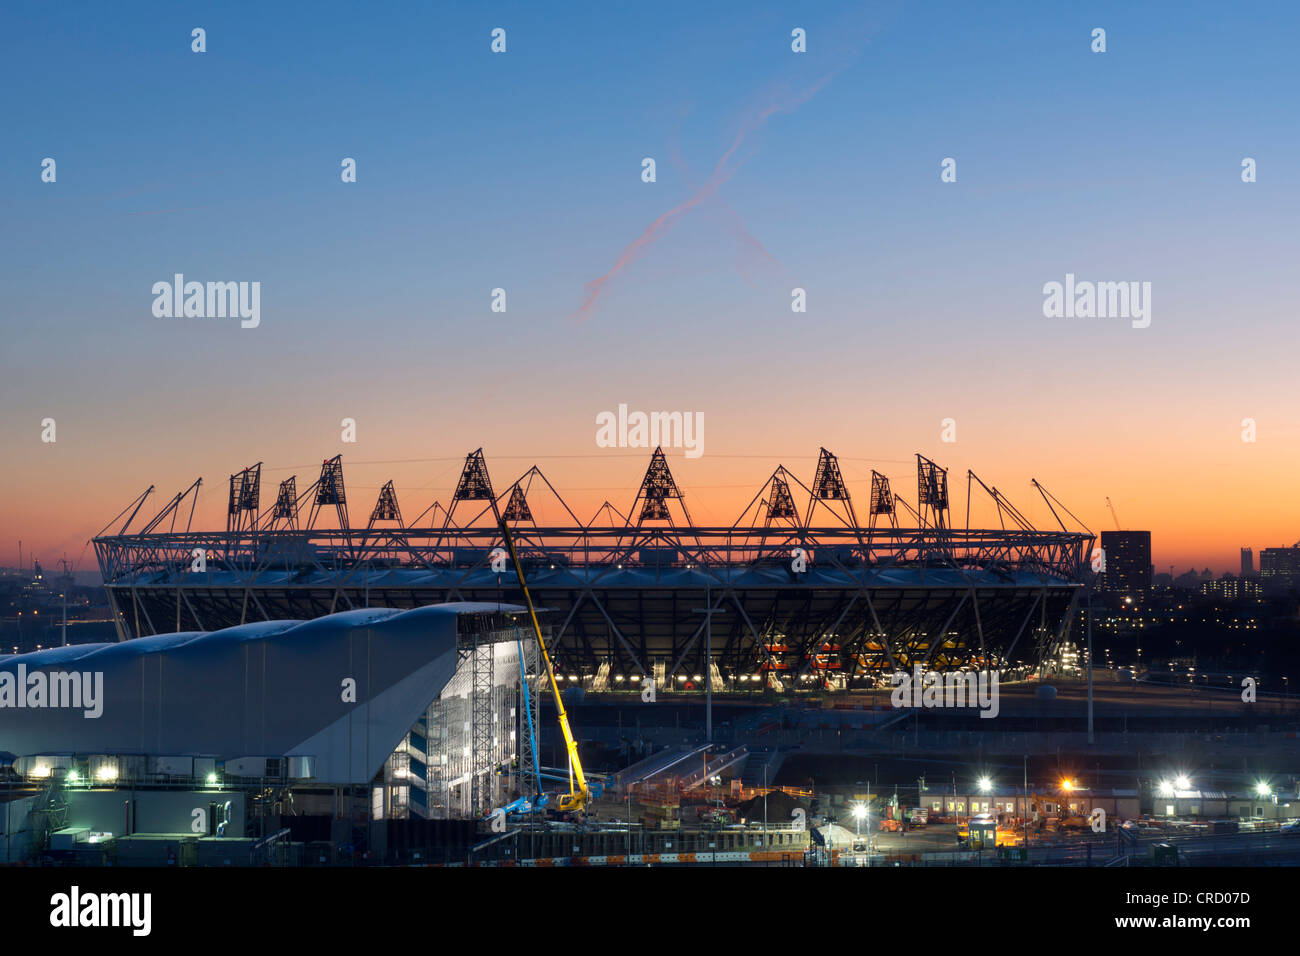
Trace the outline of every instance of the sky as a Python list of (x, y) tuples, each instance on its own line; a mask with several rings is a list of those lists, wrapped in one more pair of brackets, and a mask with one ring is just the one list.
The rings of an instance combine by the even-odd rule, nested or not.
[[(820, 446), (836, 452), (863, 511), (873, 467), (915, 501), (914, 452), (944, 464), (961, 505), (970, 468), (1044, 528), (1052, 519), (1029, 482), (1036, 478), (1095, 531), (1116, 527), (1151, 530), (1155, 568), (1237, 570), (1239, 547), (1285, 546), (1300, 538), (1300, 501), (1291, 491), (1300, 439), (1294, 286), (1300, 155), (1294, 105), (1300, 8), (1284, 3), (1251, 5), (1249, 17), (1213, 4), (872, 3), (428, 4), (5, 3), (0, 14), (0, 565), (31, 557), (94, 566), (87, 540), (151, 483), (161, 501), (203, 476), (196, 527), (222, 527), (228, 473), (263, 460), (267, 484), (296, 473), (304, 488), (325, 458), (342, 452), (353, 512), (363, 516), (390, 477), (407, 516), (449, 496), (465, 453), (482, 446), (498, 488), (536, 462), (584, 518), (607, 498), (626, 511), (646, 465), (648, 449), (598, 446), (596, 416), (620, 406), (703, 416), (703, 455), (665, 449), (697, 522), (729, 525), (779, 463), (810, 484)], [(1150, 320), (1045, 317), (1044, 285), (1070, 275), (1089, 281), (1150, 283)], [(154, 286), (179, 272), (190, 282), (260, 282), (260, 320), (156, 316)], [(356, 442), (342, 441), (342, 419), (356, 420)], [(1255, 159), (1256, 182), (1242, 182), (1244, 158)], [(356, 160), (356, 182), (343, 182), (343, 159)], [(946, 158), (955, 160), (956, 182), (940, 180)]]

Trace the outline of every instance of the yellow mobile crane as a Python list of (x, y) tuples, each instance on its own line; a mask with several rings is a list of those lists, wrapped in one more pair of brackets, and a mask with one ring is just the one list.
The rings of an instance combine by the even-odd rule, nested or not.
[(509, 528), (504, 518), (499, 518), (499, 526), (522, 591), (553, 694), (561, 729), (565, 740), (571, 774), (569, 794), (560, 794), (557, 800), (557, 809), (563, 812), (582, 811), (592, 795), (579, 758), (577, 744), (572, 732), (555, 677), (553, 668)]

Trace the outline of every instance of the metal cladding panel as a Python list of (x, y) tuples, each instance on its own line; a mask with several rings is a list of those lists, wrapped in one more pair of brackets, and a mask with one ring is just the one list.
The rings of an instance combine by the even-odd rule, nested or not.
[[(18, 707), (0, 697), (0, 750), (20, 756), (43, 754), (128, 754), (233, 757), (305, 754), (319, 757), (318, 779), (344, 780), (323, 775), (326, 771), (366, 781), (455, 672), (457, 621), (461, 613), (518, 612), (512, 604), (444, 604), (404, 611), (386, 608), (344, 612), (307, 622), (271, 621), (206, 633), (160, 636), (117, 644), (57, 649), (0, 660), (0, 691), (17, 686), (19, 675), (73, 673), (92, 691), (98, 681), (101, 712), (96, 718), (84, 707)], [(353, 761), (302, 746), (314, 738), (319, 746), (350, 746), (363, 756)], [(343, 700), (343, 683), (348, 677), (356, 681), (355, 702)]]
[(289, 756), (313, 756), (315, 760), (313, 779), (321, 783), (364, 783), (370, 781), (432, 701), (429, 688), (435, 687), (434, 696), (450, 681), (456, 671), (457, 657), (454, 638), (446, 650), (435, 659), (402, 679), (385, 692), (368, 699), (288, 751)]

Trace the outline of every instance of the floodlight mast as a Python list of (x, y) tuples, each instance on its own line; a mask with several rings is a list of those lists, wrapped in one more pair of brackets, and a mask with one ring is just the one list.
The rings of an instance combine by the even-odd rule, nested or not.
[(562, 811), (582, 811), (590, 797), (590, 792), (580, 760), (576, 741), (572, 733), (549, 655), (507, 521), (503, 516), (498, 522), (506, 548), (513, 564), (545, 666), (554, 697), (560, 725), (565, 741), (573, 777), (568, 794), (560, 795), (557, 802), (558, 809)]

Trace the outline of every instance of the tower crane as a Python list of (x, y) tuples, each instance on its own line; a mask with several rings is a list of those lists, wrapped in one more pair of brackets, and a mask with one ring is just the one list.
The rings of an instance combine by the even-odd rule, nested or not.
[(1122, 530), (1115, 510), (1110, 498), (1107, 495), (1106, 500), (1107, 506), (1111, 513), (1117, 532)]

